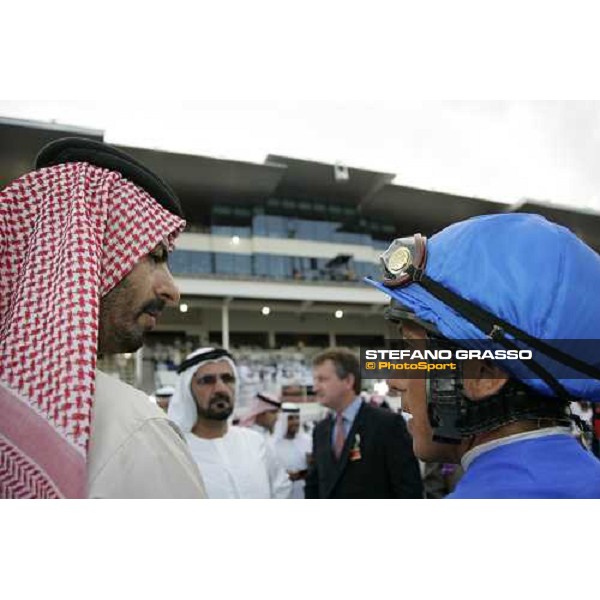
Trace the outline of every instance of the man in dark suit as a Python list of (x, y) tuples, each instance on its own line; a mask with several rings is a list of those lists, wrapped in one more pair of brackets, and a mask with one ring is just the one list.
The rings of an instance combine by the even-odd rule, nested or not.
[(316, 425), (313, 435), (313, 461), (306, 481), (305, 498), (423, 498), (423, 490), (418, 463), (413, 453), (411, 440), (402, 417), (390, 411), (375, 407), (363, 402), (359, 395), (361, 385), (360, 368), (357, 357), (347, 349), (330, 349), (318, 355), (313, 362), (314, 386), (317, 400), (335, 413)]

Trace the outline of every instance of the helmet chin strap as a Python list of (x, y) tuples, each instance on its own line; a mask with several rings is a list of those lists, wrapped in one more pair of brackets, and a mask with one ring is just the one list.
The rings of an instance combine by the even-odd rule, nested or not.
[(446, 443), (457, 444), (469, 437), (495, 430), (503, 426), (520, 421), (549, 421), (557, 425), (569, 426), (571, 421), (568, 412), (568, 404), (559, 399), (546, 397), (535, 393), (519, 382), (513, 379), (508, 381), (498, 393), (477, 401), (471, 400), (465, 395), (462, 382), (457, 379), (444, 379), (432, 375), (428, 377), (427, 396), (428, 415), (434, 434), (434, 440)]
[[(539, 395), (518, 380), (511, 379), (495, 394), (479, 400), (472, 400), (467, 397), (464, 388), (464, 378), (463, 361), (457, 361), (457, 367), (451, 376), (440, 376), (432, 372), (427, 374), (426, 385), (426, 396), (428, 416), (433, 432), (434, 441), (451, 444), (459, 444), (464, 440), (518, 421), (532, 421), (549, 420), (556, 424), (569, 426), (568, 402), (560, 398), (553, 398)], [(448, 347), (448, 341), (443, 339), (444, 347)], [(437, 337), (430, 334), (429, 339)]]

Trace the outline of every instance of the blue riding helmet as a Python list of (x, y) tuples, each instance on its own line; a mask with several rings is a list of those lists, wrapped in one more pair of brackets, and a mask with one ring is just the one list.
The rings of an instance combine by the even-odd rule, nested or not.
[[(593, 377), (600, 372), (600, 256), (567, 229), (536, 215), (526, 214), (500, 214), (476, 217), (450, 226), (430, 238), (425, 244), (424, 239), (417, 240), (426, 250), (426, 262), (413, 268), (409, 277), (402, 269), (411, 253), (404, 249), (401, 241), (394, 242), (384, 255), (388, 279), (381, 283), (368, 278), (366, 282), (385, 293), (419, 320), (432, 324), (442, 337), (455, 341), (464, 348), (489, 349), (490, 337), (495, 338), (495, 330), (482, 322), (478, 326), (466, 318), (455, 302), (447, 303), (447, 294), (434, 294), (428, 290), (443, 288), (450, 294), (465, 300), (477, 311), (482, 308), (507, 326), (498, 328), (507, 343), (520, 337), (510, 332), (510, 326), (537, 340), (562, 340), (559, 350), (589, 366), (593, 376), (581, 374), (581, 369), (574, 369), (569, 377), (557, 377), (558, 382), (570, 397), (600, 400), (600, 379)], [(514, 377), (542, 395), (556, 395), (554, 390), (523, 363), (514, 360), (496, 362)], [(557, 359), (544, 356), (543, 366), (549, 373), (556, 372)], [(598, 340), (598, 344), (568, 343), (563, 340)], [(428, 286), (418, 280), (423, 276), (432, 284)], [(422, 251), (417, 245), (412, 254)], [(398, 275), (394, 282), (394, 270)]]

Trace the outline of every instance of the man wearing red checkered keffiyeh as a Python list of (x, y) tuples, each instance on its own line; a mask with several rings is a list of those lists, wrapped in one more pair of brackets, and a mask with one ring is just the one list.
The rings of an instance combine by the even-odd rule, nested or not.
[(177, 199), (167, 185), (129, 156), (101, 143), (74, 139), (55, 142), (37, 158), (40, 168), (17, 179), (0, 193), (0, 498), (156, 497), (203, 497), (204, 489), (194, 462), (170, 421), (138, 391), (96, 371), (96, 355), (136, 351), (142, 344), (143, 333), (152, 330), (163, 307), (178, 303), (179, 294), (167, 266), (167, 256), (184, 225)]

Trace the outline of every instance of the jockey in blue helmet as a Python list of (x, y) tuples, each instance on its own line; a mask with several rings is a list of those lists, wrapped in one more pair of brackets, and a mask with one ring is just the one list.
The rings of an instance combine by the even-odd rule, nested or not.
[(600, 400), (600, 257), (570, 231), (539, 216), (526, 214), (503, 214), (478, 217), (452, 225), (426, 240), (422, 235), (396, 240), (381, 257), (386, 277), (380, 282), (365, 280), (392, 298), (386, 317), (397, 324), (399, 337), (412, 344), (438, 341), (460, 349), (530, 349), (534, 360), (461, 360), (451, 378), (433, 371), (426, 375), (387, 380), (391, 388), (402, 395), (402, 408), (413, 416), (409, 424), (416, 456), (425, 461), (461, 462), (465, 472), (451, 498), (600, 498), (600, 461), (582, 447), (571, 433), (570, 401), (579, 400)]

